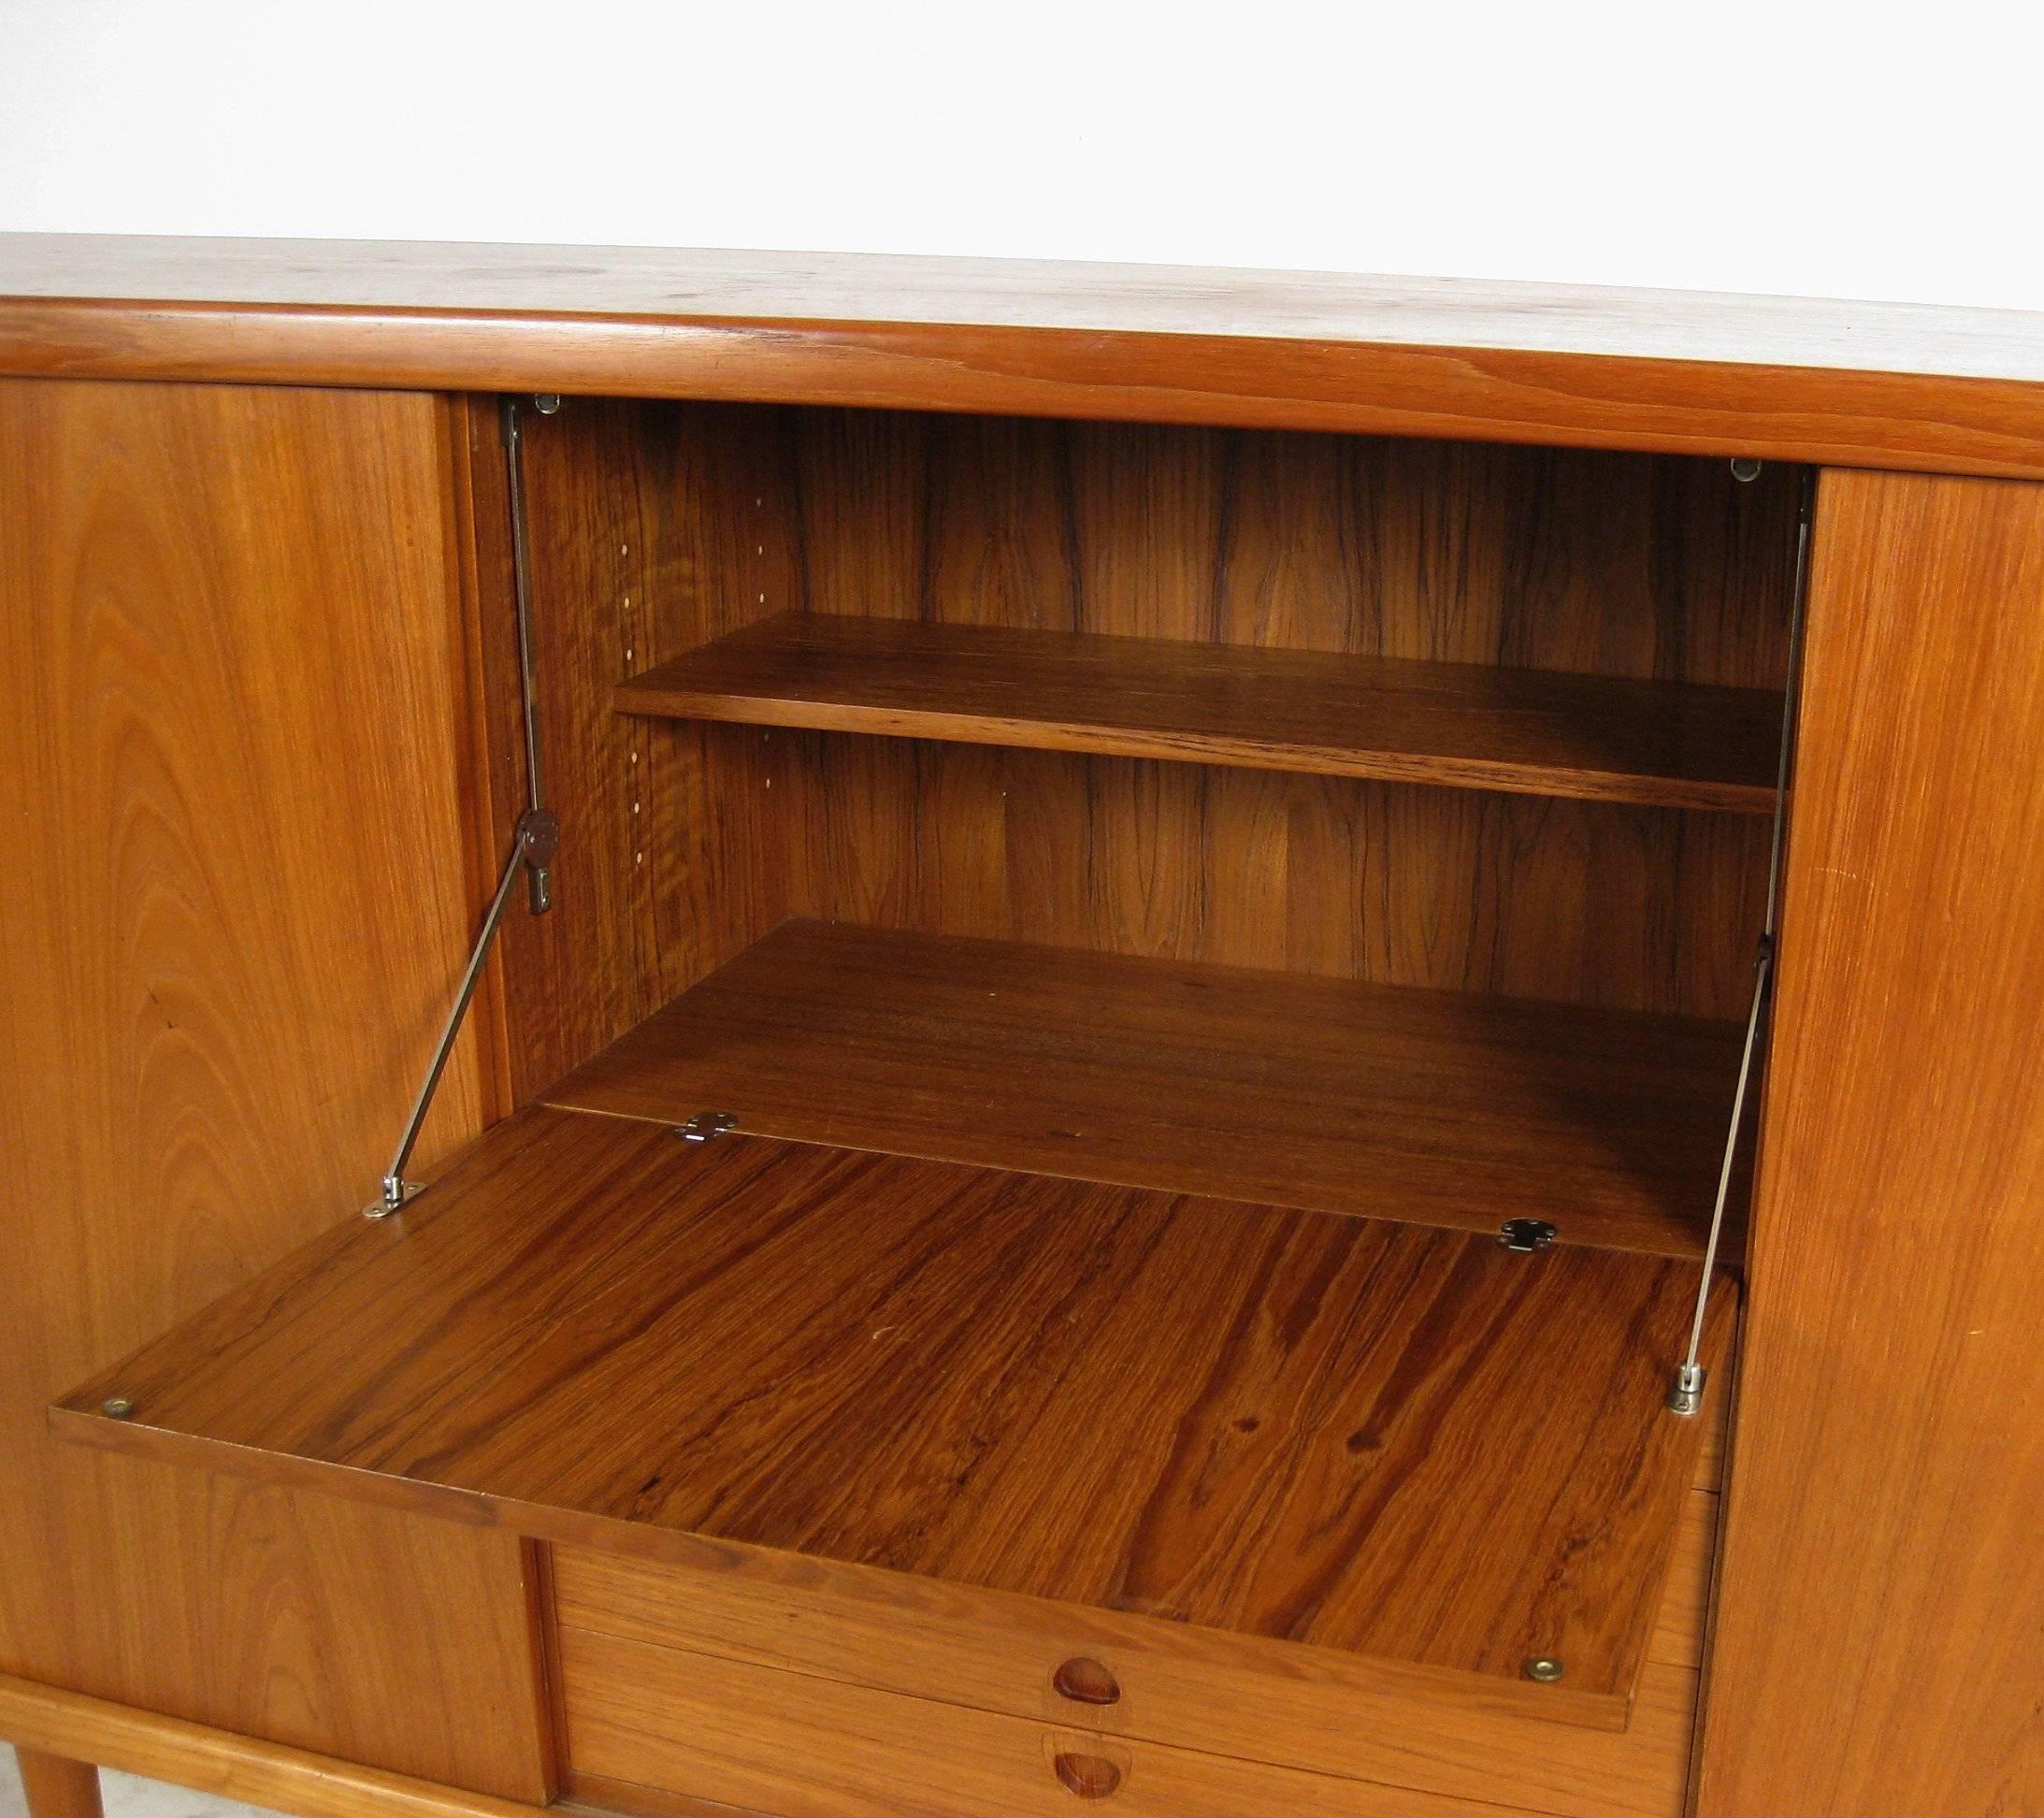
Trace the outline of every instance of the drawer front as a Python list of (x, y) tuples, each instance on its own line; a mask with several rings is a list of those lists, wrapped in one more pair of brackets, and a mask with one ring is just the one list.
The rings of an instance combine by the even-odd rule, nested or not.
[[(957, 1585), (880, 1573), (805, 1570), (790, 1584), (755, 1577), (736, 1555), (706, 1554), (706, 1570), (563, 1547), (554, 1550), (554, 1599), (570, 1702), (571, 1759), (582, 1772), (611, 1776), (626, 1743), (616, 1712), (639, 1708), (629, 1688), (612, 1690), (622, 1643), (687, 1681), (705, 1727), (690, 1736), (752, 1734), (761, 1718), (745, 1703), (770, 1686), (795, 1687), (804, 1700), (880, 1694), (879, 1710), (908, 1711), (925, 1727), (991, 1721), (1012, 1761), (1041, 1762), (1045, 1737), (1089, 1739), (1093, 1753), (1159, 1745), (1176, 1771), (1218, 1757), (1259, 1763), (1401, 1789), (1402, 1811), (1433, 1811), (1426, 1796), (1607, 1818), (1675, 1818), (1681, 1812), (1697, 1676), (1691, 1660), (1657, 1653), (1646, 1668), (1628, 1730), (1614, 1733), (1482, 1708), (1460, 1685), (1433, 1689), (1421, 1675), (1327, 1661), (1322, 1651), (1281, 1647), (1119, 1614), (1012, 1599)], [(717, 1799), (722, 1780), (693, 1754), (655, 1782)], [(633, 1720), (643, 1749), (660, 1727), (650, 1714)]]
[(1129, 1818), (1240, 1818), (1250, 1812), (1317, 1813), (1340, 1818), (1462, 1818), (1475, 1808), (1361, 1782), (1043, 1724), (568, 1628), (560, 1648), (570, 1796), (669, 1814), (677, 1799), (705, 1799), (790, 1818), (1073, 1818), (1089, 1808)]

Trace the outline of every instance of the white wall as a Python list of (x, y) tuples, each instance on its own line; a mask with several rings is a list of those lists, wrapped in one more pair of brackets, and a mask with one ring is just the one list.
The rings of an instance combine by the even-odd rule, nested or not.
[(2044, 8), (2037, 1), (1749, 5), (1716, 0), (1371, 6), (1241, 0), (1231, 6), (824, 0), (629, 6), (615, 0), (463, 6), (408, 0), (0, 0), (0, 228), (509, 239), (1015, 254), (1528, 278), (2044, 308)]

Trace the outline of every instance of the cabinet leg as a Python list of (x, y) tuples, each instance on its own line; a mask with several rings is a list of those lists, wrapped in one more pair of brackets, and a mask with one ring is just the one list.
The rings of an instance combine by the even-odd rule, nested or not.
[(98, 1768), (94, 1766), (19, 1747), (16, 1751), (30, 1818), (103, 1818)]

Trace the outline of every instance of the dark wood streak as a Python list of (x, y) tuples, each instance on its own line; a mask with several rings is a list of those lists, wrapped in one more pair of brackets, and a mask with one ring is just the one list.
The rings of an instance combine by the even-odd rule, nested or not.
[(1255, 430), (811, 409), (767, 411), (579, 403), (535, 433), (575, 437), (575, 413), (616, 411), (649, 452), (707, 432), (726, 456), (757, 471), (756, 439), (771, 434), (776, 462), (738, 514), (765, 527), (766, 558), (733, 534), (718, 553), (769, 577), (770, 609), (886, 617), (943, 625), (1135, 637), (1288, 651), (1435, 660), (1635, 679), (1778, 688), (1783, 675), (1799, 474), (1778, 463), (1741, 484), (1721, 462), (1643, 454)]

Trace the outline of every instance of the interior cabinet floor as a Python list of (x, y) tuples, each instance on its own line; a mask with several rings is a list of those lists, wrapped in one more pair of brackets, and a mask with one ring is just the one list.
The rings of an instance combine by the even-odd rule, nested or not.
[(699, 1111), (725, 1111), (748, 1133), (1497, 1234), (1504, 1219), (1533, 1217), (1556, 1226), (1560, 1241), (1700, 1257), (1718, 1177), (1739, 1049), (1736, 1028), (1693, 1019), (813, 921), (786, 923), (546, 1093), (557, 1105), (679, 1123)]

